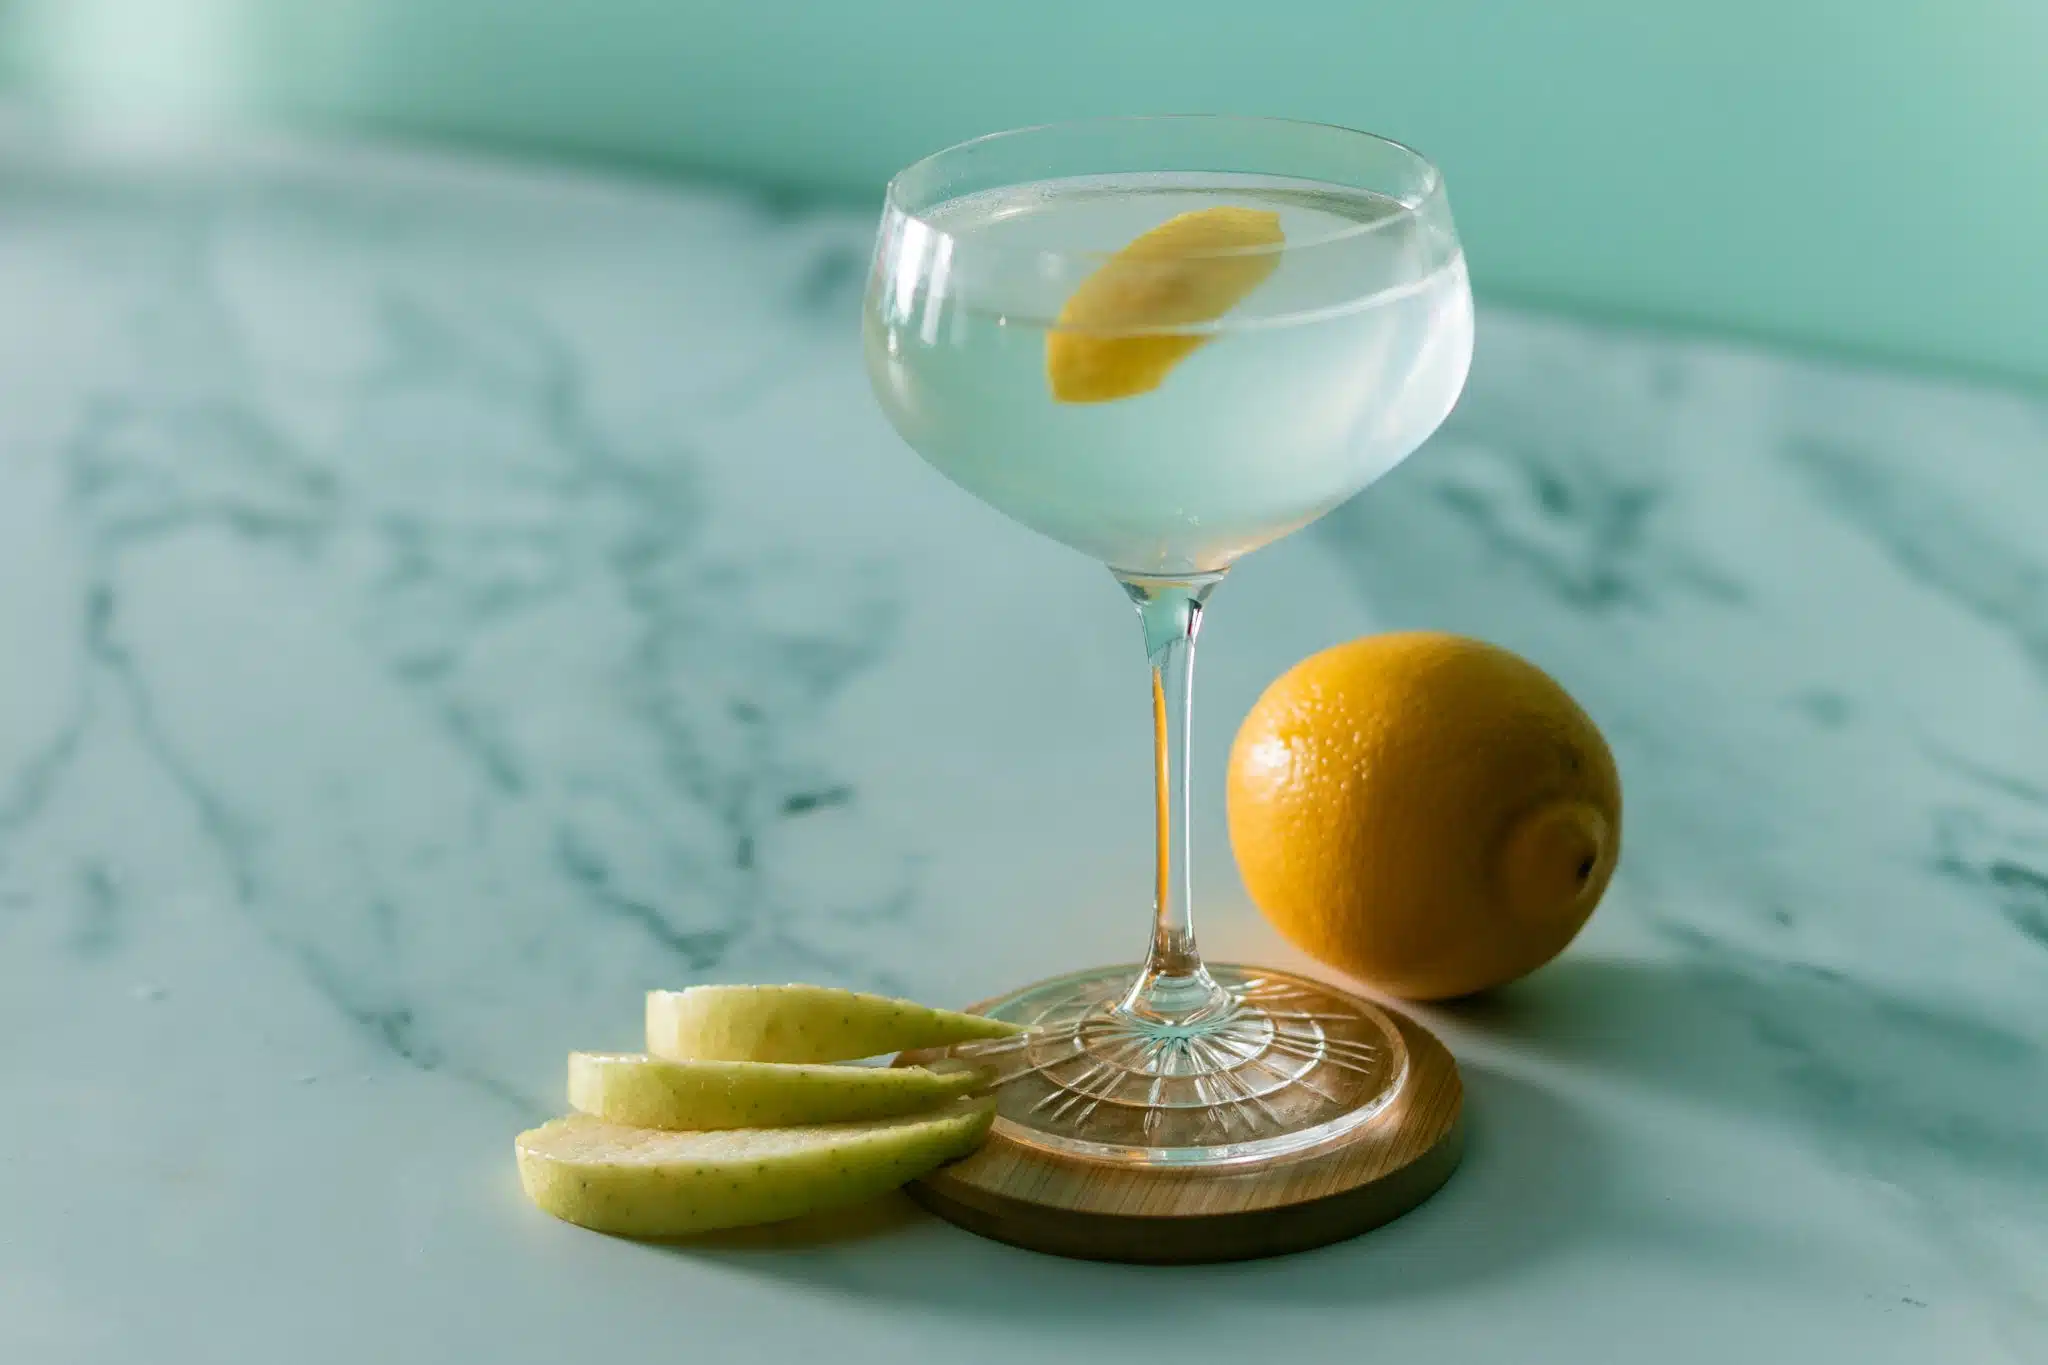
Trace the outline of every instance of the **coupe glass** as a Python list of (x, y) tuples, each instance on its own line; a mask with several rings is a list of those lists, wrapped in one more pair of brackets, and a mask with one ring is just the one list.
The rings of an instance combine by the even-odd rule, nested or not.
[[(1144, 964), (1083, 970), (990, 1002), (986, 1013), (1031, 1026), (1016, 1038), (957, 1050), (998, 1068), (999, 1132), (1017, 1142), (1089, 1159), (1164, 1165), (1228, 1165), (1305, 1151), (1372, 1119), (1399, 1093), (1408, 1064), (1398, 1030), (1375, 1006), (1299, 975), (1204, 962), (1197, 950), (1189, 886), (1188, 753), (1195, 642), (1209, 596), (1237, 558), (1318, 518), (1388, 471), (1438, 428), (1462, 390), (1473, 344), (1470, 288), (1439, 172), (1414, 151), (1370, 134), (1296, 122), (1228, 116), (1093, 120), (995, 134), (938, 153), (902, 171), (890, 184), (864, 307), (864, 347), (876, 395), (901, 436), (945, 476), (1014, 519), (1103, 562), (1136, 605), (1150, 662), (1157, 808), (1156, 895)], [(1110, 365), (1108, 386), (1061, 386), (1059, 347)], [(1107, 266), (1124, 311), (1068, 308), (1076, 289)], [(1201, 218), (1120, 254), (1136, 237), (1191, 213)], [(1231, 217), (1261, 225), (1251, 240), (1213, 227)], [(1257, 281), (1216, 297), (1215, 280)]]

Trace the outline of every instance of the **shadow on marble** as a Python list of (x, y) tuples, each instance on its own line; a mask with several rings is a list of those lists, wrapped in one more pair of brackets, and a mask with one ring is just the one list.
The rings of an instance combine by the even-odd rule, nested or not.
[(2048, 1047), (1995, 1021), (1998, 1011), (1898, 993), (1825, 967), (1763, 958), (1706, 938), (1683, 934), (1683, 956), (1655, 961), (1568, 957), (1501, 991), (1444, 1007), (1443, 1012), (1515, 1049), (1602, 1071), (1729, 1111), (1784, 1120), (1834, 1152), (1863, 1154), (1868, 1164), (1894, 1177), (1921, 1169), (1928, 1160), (2037, 1187), (2048, 1178)]
[[(1498, 1044), (1497, 1057), (1464, 1058), (1469, 1138), (1463, 1166), (1439, 1195), (1397, 1222), (1335, 1246), (1264, 1261), (1193, 1267), (1138, 1267), (1063, 1260), (975, 1238), (919, 1212), (900, 1196), (832, 1217), (672, 1246), (669, 1252), (830, 1295), (891, 1303), (986, 1326), (1016, 1322), (1113, 1335), (1133, 1329), (1135, 1306), (1164, 1291), (1198, 1316), (1208, 1305), (1258, 1305), (1300, 1313), (1462, 1294), (1560, 1258), (1682, 1254), (1692, 1272), (1759, 1275), (1799, 1284), (1841, 1253), (1828, 1226), (1765, 1214), (1723, 1194), (1714, 1170), (1696, 1170), (1677, 1199), (1661, 1173), (1692, 1147), (1655, 1126), (1620, 1126), (1558, 1068), (1588, 1071), (1786, 1127), (1825, 1153), (1910, 1187), (1926, 1174), (1928, 1151), (1947, 1153), (1958, 1165), (2024, 1190), (2047, 1161), (2037, 1047), (1969, 1016), (1816, 968), (1750, 959), (1723, 945), (1699, 945), (1676, 963), (1570, 957), (1515, 987), (1440, 1010), (1465, 1032)], [(1982, 1112), (1984, 1095), (2007, 1097), (1999, 1114)]]
[(1233, 1300), (1359, 1302), (1457, 1292), (1477, 1281), (1512, 1273), (1599, 1228), (1612, 1209), (1604, 1191), (1603, 1141), (1594, 1121), (1542, 1086), (1490, 1069), (1468, 1067), (1468, 1147), (1462, 1167), (1438, 1196), (1395, 1223), (1335, 1246), (1264, 1261), (1189, 1267), (1124, 1266), (1060, 1259), (973, 1237), (917, 1212), (900, 1196), (813, 1229), (756, 1230), (763, 1235), (702, 1240), (672, 1249), (820, 1290), (911, 1303), (973, 1317), (1011, 1317), (1027, 1306), (1035, 1317), (1059, 1317), (1070, 1328), (1129, 1318), (1132, 1290), (1172, 1282), (1177, 1293), (1199, 1295), (1204, 1284), (1225, 1288)]
[(819, 1248), (872, 1240), (923, 1220), (928, 1216), (902, 1192), (893, 1193), (853, 1206), (771, 1224), (733, 1229), (665, 1244), (679, 1251), (778, 1252)]

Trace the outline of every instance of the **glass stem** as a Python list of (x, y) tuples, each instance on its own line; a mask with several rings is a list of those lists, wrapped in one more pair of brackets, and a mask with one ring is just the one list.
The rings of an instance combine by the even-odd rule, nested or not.
[(1207, 597), (1222, 577), (1221, 572), (1177, 578), (1116, 574), (1138, 609), (1151, 670), (1157, 846), (1154, 926), (1145, 966), (1118, 1008), (1153, 1025), (1208, 1025), (1235, 1012), (1235, 999), (1211, 978), (1198, 953), (1192, 916), (1189, 799), (1190, 724), (1196, 642)]

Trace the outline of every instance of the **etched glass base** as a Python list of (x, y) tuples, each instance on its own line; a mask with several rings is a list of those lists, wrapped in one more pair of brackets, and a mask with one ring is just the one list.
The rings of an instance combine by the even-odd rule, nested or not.
[(982, 1013), (1031, 1026), (1026, 1035), (956, 1047), (951, 1054), (997, 1069), (998, 1133), (1013, 1141), (1087, 1159), (1121, 1163), (1200, 1166), (1255, 1162), (1308, 1151), (1374, 1118), (1398, 1094), (1408, 1069), (1407, 1051), (1393, 1022), (1373, 1005), (1306, 978), (1260, 969), (1217, 964), (1209, 972), (1233, 997), (1229, 1008), (1173, 1024), (1133, 1016), (1118, 1009), (1139, 969), (1135, 966), (1098, 968), (1044, 982), (989, 1004)]

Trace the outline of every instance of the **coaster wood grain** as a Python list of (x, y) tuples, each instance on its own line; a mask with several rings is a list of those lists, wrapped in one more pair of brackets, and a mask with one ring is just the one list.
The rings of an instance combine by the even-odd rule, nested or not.
[[(1462, 1149), (1462, 1084), (1449, 1050), (1425, 1028), (1399, 1011), (1387, 1009), (1407, 1044), (1410, 1070), (1402, 1091), (1377, 1118), (1315, 1152), (1251, 1166), (1202, 1172), (1096, 1163), (1038, 1149), (1004, 1138), (1001, 1125), (975, 1153), (909, 1185), (909, 1195), (932, 1212), (983, 1236), (1047, 1253), (1087, 1259), (1149, 1263), (1187, 1263), (1254, 1258), (1304, 1250), (1347, 1238), (1407, 1213), (1440, 1188), (1456, 1168)], [(937, 1054), (911, 1053), (898, 1064), (917, 1064)]]

